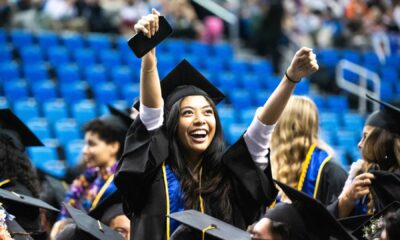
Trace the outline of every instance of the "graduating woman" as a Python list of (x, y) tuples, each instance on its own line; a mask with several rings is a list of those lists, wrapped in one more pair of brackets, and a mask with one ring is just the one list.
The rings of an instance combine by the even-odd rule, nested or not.
[[(140, 107), (139, 116), (128, 131), (124, 153), (117, 169), (115, 183), (123, 195), (125, 206), (125, 213), (132, 219), (131, 237), (136, 240), (145, 239), (169, 239), (179, 224), (166, 217), (168, 214), (186, 209), (195, 209), (244, 229), (258, 218), (275, 198), (277, 192), (272, 181), (271, 172), (267, 156), (269, 140), (274, 126), (285, 106), (297, 82), (303, 77), (315, 72), (318, 68), (315, 56), (310, 48), (302, 48), (296, 54), (280, 84), (263, 107), (259, 108), (252, 123), (242, 137), (226, 151), (221, 126), (215, 105), (223, 99), (223, 94), (210, 83), (195, 69), (187, 61), (183, 61), (160, 82), (157, 69), (157, 61), (154, 48), (142, 58), (140, 89)], [(135, 25), (135, 29), (150, 38), (158, 31), (159, 13), (154, 9), (151, 14), (144, 17)]]
[[(292, 96), (289, 101), (272, 135), (271, 144), (271, 162), (273, 177), (277, 180), (290, 186), (319, 200), (324, 204), (328, 204), (337, 199), (342, 190), (348, 174), (332, 159), (333, 151), (325, 142), (318, 138), (319, 123), (318, 116), (318, 110), (315, 104), (310, 98), (303, 96)], [(286, 196), (280, 193), (277, 200), (286, 201)]]
[(400, 201), (400, 193), (399, 189), (400, 183), (400, 135), (400, 109), (387, 103), (380, 101), (368, 96), (369, 99), (380, 103), (384, 108), (371, 114), (366, 120), (361, 139), (358, 146), (361, 151), (363, 159), (352, 164), (349, 175), (344, 188), (337, 201), (329, 206), (330, 211), (335, 215), (341, 218), (352, 215), (367, 214), (371, 214), (382, 209), (394, 201)]

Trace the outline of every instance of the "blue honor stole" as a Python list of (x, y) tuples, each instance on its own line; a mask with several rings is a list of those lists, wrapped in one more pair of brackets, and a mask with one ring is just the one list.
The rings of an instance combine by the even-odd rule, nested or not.
[(317, 147), (316, 144), (312, 144), (310, 148), (302, 165), (302, 170), (298, 184), (297, 189), (302, 192), (306, 194), (315, 198), (317, 197), (321, 176), (324, 166), (331, 160), (332, 156), (325, 151)]

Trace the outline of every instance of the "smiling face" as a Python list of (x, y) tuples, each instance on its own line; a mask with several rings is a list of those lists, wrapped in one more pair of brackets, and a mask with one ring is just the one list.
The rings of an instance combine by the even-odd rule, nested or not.
[(208, 147), (214, 138), (216, 129), (216, 120), (214, 112), (215, 111), (205, 97), (201, 96), (189, 96), (184, 98), (181, 102), (179, 112), (178, 137), (186, 156), (194, 156), (199, 157)]
[(361, 151), (364, 145), (365, 141), (369, 135), (375, 128), (375, 127), (369, 125), (365, 125), (363, 129), (362, 136), (362, 137), (359, 143), (358, 142), (358, 147)]
[(99, 138), (99, 134), (91, 131), (85, 133), (84, 141), (83, 154), (83, 159), (87, 167), (99, 167), (101, 168), (110, 166), (115, 163), (117, 154), (119, 147), (119, 142), (108, 143)]

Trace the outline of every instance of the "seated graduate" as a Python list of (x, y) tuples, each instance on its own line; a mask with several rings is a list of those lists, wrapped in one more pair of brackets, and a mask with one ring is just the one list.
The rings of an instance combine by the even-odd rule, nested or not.
[(291, 200), (291, 204), (282, 202), (277, 204), (274, 208), (268, 209), (265, 215), (260, 221), (249, 227), (248, 231), (252, 234), (252, 239), (257, 240), (328, 240), (332, 239), (349, 240), (354, 239), (338, 221), (331, 215), (323, 204), (302, 192), (299, 191), (283, 183), (277, 182), (279, 186), (286, 195)]
[(367, 214), (371, 214), (382, 209), (394, 201), (400, 201), (400, 193), (399, 189), (400, 183), (400, 116), (400, 109), (382, 101), (366, 96), (372, 101), (379, 102), (383, 107), (383, 109), (372, 113), (367, 119), (364, 126), (362, 138), (358, 146), (361, 151), (363, 159), (353, 163), (350, 169), (349, 177), (337, 201), (328, 206), (331, 213), (340, 218), (354, 215)]
[(384, 221), (383, 230), (381, 234), (381, 240), (391, 240), (400, 239), (400, 208), (398, 208), (394, 211), (389, 213), (384, 217)]
[[(20, 225), (20, 221), (24, 222), (29, 228), (34, 224), (26, 224), (31, 222), (26, 221), (26, 217), (30, 212), (33, 216), (36, 221), (36, 212), (39, 212), (39, 209), (45, 209), (51, 211), (58, 212), (59, 210), (45, 202), (41, 200), (27, 195), (21, 194), (11, 191), (0, 189), (0, 236), (3, 234), (6, 239), (10, 237), (15, 240), (42, 240), (47, 239), (46, 234), (41, 232), (36, 231), (32, 232), (25, 229)], [(21, 216), (20, 212), (26, 212), (25, 216)]]
[[(132, 224), (131, 239), (169, 239), (179, 224), (166, 218), (168, 214), (186, 209), (195, 209), (232, 224), (237, 227), (243, 229), (258, 219), (264, 211), (265, 207), (274, 201), (277, 191), (273, 183), (269, 163), (267, 156), (270, 136), (297, 82), (303, 77), (315, 72), (318, 68), (315, 56), (310, 48), (303, 48), (298, 51), (281, 82), (264, 106), (258, 109), (252, 123), (242, 137), (226, 151), (220, 122), (216, 105), (224, 98), (223, 94), (189, 63), (185, 60), (178, 64), (160, 83), (155, 52), (155, 47), (142, 58), (140, 86), (140, 105), (139, 116), (129, 130), (127, 136), (125, 150), (117, 169), (115, 183), (124, 197), (124, 209)], [(150, 38), (158, 31), (159, 13), (153, 9), (152, 13), (142, 18), (135, 26), (135, 30)]]
[[(274, 179), (293, 187), (319, 200), (325, 204), (328, 204), (337, 199), (342, 190), (347, 177), (346, 171), (337, 164), (333, 158), (333, 149), (318, 137), (319, 127), (318, 110), (315, 104), (309, 97), (303, 96), (292, 96), (289, 101), (278, 122), (272, 135), (271, 144), (271, 160), (272, 172)], [(285, 201), (286, 196), (281, 191), (276, 201)]]
[[(87, 168), (84, 173), (75, 179), (71, 185), (69, 190), (66, 194), (64, 201), (68, 204), (86, 212), (93, 208), (103, 199), (116, 190), (113, 180), (117, 164), (123, 150), (125, 136), (128, 128), (133, 120), (129, 118), (128, 120), (114, 110), (110, 114), (97, 118), (87, 123), (83, 128), (85, 134), (83, 152), (83, 157)], [(61, 211), (61, 220), (69, 216), (64, 206)]]
[[(34, 197), (39, 197), (40, 188), (39, 181), (35, 170), (25, 150), (25, 147), (36, 146), (43, 146), (43, 144), (27, 126), (15, 115), (8, 109), (1, 109), (0, 114), (0, 188), (26, 195)], [(41, 233), (42, 230), (40, 226), (39, 211), (36, 207), (28, 210), (17, 208), (15, 209), (8, 209), (17, 217), (19, 222), (26, 231), (37, 233)]]

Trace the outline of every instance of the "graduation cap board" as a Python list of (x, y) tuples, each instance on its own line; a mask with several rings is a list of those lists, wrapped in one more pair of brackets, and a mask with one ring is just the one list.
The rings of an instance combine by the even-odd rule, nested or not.
[(383, 217), (388, 213), (392, 211), (397, 211), (395, 210), (400, 209), (400, 202), (396, 201), (388, 205), (383, 209), (375, 214), (355, 229), (352, 233), (352, 235), (356, 237), (358, 239), (376, 239), (372, 237), (378, 237), (379, 239), (380, 234), (383, 229)]
[(12, 236), (14, 240), (33, 240), (33, 239), (29, 233), (25, 231), (19, 223), (14, 219), (15, 220), (7, 220), (6, 222), (8, 230), (8, 231)]
[(123, 240), (123, 237), (118, 233), (112, 229), (100, 222), (100, 221), (93, 218), (88, 215), (80, 210), (74, 208), (64, 203), (66, 209), (76, 224), (78, 230), (76, 233), (76, 239), (81, 239), (87, 240), (89, 235), (93, 238), (91, 239), (107, 240), (111, 239), (116, 240)]
[(347, 230), (352, 232), (354, 231), (361, 225), (372, 217), (372, 215), (368, 214), (364, 214), (366, 215), (361, 215), (351, 216), (343, 218), (338, 219), (339, 223), (345, 227), (346, 229)]
[(372, 182), (371, 187), (374, 202), (374, 206), (376, 211), (380, 211), (390, 204), (395, 201), (400, 201), (400, 174), (393, 173), (386, 171), (371, 171), (375, 178)]
[(382, 128), (391, 132), (400, 133), (400, 108), (398, 108), (386, 102), (377, 99), (367, 94), (366, 97), (371, 101), (379, 103), (383, 108), (382, 110), (372, 113), (367, 119), (364, 125), (368, 125)]
[[(224, 99), (225, 95), (210, 82), (196, 69), (186, 60), (184, 59), (170, 72), (167, 75), (161, 82), (162, 97), (163, 97), (166, 110), (169, 111), (174, 103), (178, 100), (184, 97), (189, 96), (198, 95), (207, 96), (211, 98), (216, 105)], [(135, 109), (139, 109), (139, 101), (135, 105)]]
[(88, 215), (98, 220), (107, 225), (109, 225), (112, 220), (116, 217), (120, 215), (124, 215), (122, 201), (122, 197), (121, 195), (117, 190), (110, 195), (102, 201), (93, 209), (88, 213)]
[(11, 139), (15, 146), (22, 150), (24, 147), (35, 146), (44, 146), (42, 142), (38, 138), (10, 109), (0, 109), (0, 136), (6, 137), (7, 135)]
[(172, 213), (169, 217), (190, 227), (203, 233), (204, 234), (212, 236), (222, 240), (251, 240), (251, 236), (250, 233), (244, 231), (231, 225), (220, 220), (210, 216), (202, 213), (195, 210), (187, 210), (180, 212)]
[[(350, 240), (354, 239), (336, 219), (331, 215), (323, 204), (307, 195), (287, 185), (277, 181), (275, 181), (288, 197), (292, 201), (292, 205), (296, 208), (298, 213), (301, 217), (302, 222), (304, 223), (305, 231), (315, 238), (312, 239), (329, 239), (329, 237), (334, 237), (341, 240)], [(266, 215), (268, 215), (268, 210)]]
[(100, 120), (104, 121), (107, 124), (120, 131), (126, 132), (129, 128), (133, 121), (132, 117), (131, 119), (129, 115), (129, 114), (118, 109), (108, 104), (107, 106), (109, 110), (110, 114), (100, 117)]
[(21, 194), (5, 190), (0, 188), (0, 199), (3, 203), (15, 205), (20, 204), (34, 207), (46, 209), (52, 211), (58, 212), (59, 210), (47, 203), (39, 199)]
[(166, 38), (173, 33), (173, 30), (167, 21), (164, 16), (159, 16), (159, 30), (150, 38), (146, 37), (143, 33), (144, 32), (139, 32), (128, 41), (128, 44), (131, 49), (138, 58), (142, 57)]

